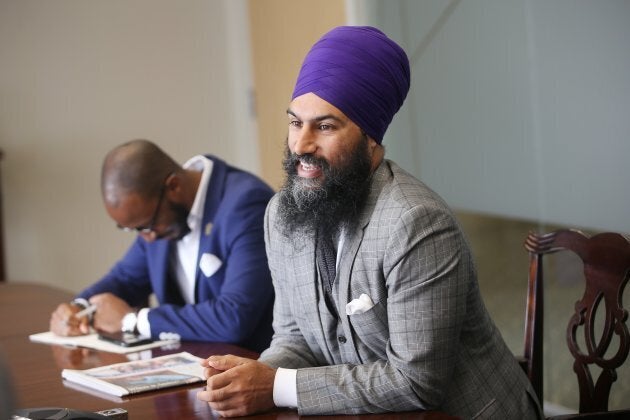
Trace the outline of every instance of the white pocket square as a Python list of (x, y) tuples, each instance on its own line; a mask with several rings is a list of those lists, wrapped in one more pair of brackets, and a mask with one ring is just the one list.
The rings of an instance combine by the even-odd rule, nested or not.
[(374, 304), (370, 297), (366, 294), (361, 294), (359, 298), (354, 299), (346, 305), (346, 314), (349, 315), (360, 314), (365, 312), (372, 308)]
[(210, 277), (212, 275), (222, 266), (222, 262), (216, 255), (208, 253), (204, 253), (200, 258), (199, 267), (206, 277)]

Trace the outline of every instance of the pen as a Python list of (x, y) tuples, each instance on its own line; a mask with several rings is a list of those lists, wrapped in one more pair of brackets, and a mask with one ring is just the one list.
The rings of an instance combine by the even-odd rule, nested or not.
[(84, 316), (88, 316), (92, 314), (96, 311), (97, 308), (96, 305), (91, 305), (86, 308), (74, 314), (74, 317), (79, 318), (83, 317)]

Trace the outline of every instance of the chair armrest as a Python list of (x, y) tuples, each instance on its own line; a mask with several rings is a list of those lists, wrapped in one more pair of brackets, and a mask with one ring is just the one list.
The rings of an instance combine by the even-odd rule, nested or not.
[(515, 358), (517, 362), (523, 370), (527, 376), (528, 374), (528, 360), (523, 356), (515, 356)]

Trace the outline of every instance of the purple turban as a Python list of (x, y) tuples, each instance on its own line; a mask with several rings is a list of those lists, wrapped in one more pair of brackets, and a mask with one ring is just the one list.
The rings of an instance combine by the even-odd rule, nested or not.
[(292, 99), (307, 93), (313, 93), (339, 109), (368, 135), (380, 144), (386, 131), (396, 112), (400, 109), (408, 92), (410, 84), (410, 76), (409, 61), (403, 49), (378, 29), (366, 26), (342, 26), (333, 29), (324, 35), (311, 49), (304, 60), (293, 92)]

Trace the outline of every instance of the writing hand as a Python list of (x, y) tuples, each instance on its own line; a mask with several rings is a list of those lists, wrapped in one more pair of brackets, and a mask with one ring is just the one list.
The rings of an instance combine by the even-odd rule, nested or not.
[(198, 392), (197, 398), (208, 403), (210, 407), (220, 415), (224, 417), (244, 416), (274, 408), (273, 395), (273, 386), (276, 370), (264, 364), (254, 360), (230, 355), (224, 356), (212, 356), (202, 362), (207, 380), (206, 390)]
[(50, 322), (50, 331), (58, 335), (65, 336), (74, 336), (89, 334), (89, 317), (85, 316), (77, 318), (75, 314), (79, 312), (82, 308), (77, 305), (66, 303), (61, 303), (51, 315)]

